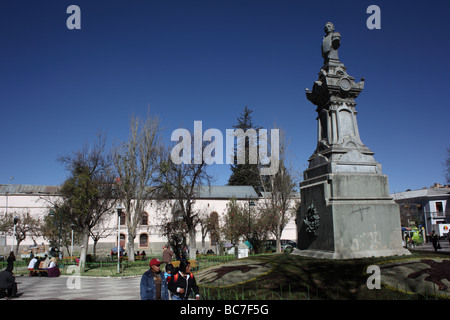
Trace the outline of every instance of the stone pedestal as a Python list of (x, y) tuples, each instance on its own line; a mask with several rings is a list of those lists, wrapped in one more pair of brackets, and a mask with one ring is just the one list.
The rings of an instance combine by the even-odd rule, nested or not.
[[(327, 33), (322, 46), (322, 54), (324, 58), (324, 64), (319, 73), (319, 79), (315, 82), (312, 90), (306, 90), (306, 96), (317, 108), (317, 148), (309, 159), (309, 167), (304, 173), (304, 181), (300, 184), (301, 200), (300, 214), (297, 218), (297, 227), (298, 231), (297, 248), (293, 253), (309, 256), (338, 259), (342, 259), (411, 254), (402, 247), (399, 207), (389, 195), (388, 180), (381, 170), (381, 164), (375, 161), (374, 154), (361, 140), (356, 119), (355, 100), (364, 87), (364, 78), (358, 84), (347, 73), (344, 64), (338, 60), (337, 50), (341, 36), (327, 25), (325, 29)], [(331, 44), (330, 39), (339, 39)]]
[[(298, 238), (296, 254), (325, 258), (342, 259), (398, 255), (410, 254), (407, 250), (402, 247), (400, 222), (398, 205), (389, 197), (387, 176), (379, 174), (368, 174), (330, 173), (311, 179), (305, 180), (301, 185), (301, 195), (302, 201), (298, 223)], [(315, 220), (317, 230), (309, 230), (308, 211), (312, 204), (315, 209), (317, 218)]]

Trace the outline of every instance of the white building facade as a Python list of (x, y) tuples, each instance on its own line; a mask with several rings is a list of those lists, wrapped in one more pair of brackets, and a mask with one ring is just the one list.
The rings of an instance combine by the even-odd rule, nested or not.
[[(59, 197), (58, 192), (60, 186), (16, 185), (0, 185), (0, 217), (4, 217), (4, 213), (11, 216), (18, 214), (28, 214), (42, 221), (45, 216), (49, 214), (52, 207), (51, 203)], [(253, 187), (245, 186), (211, 186), (203, 189), (195, 203), (195, 209), (208, 214), (218, 213), (219, 221), (226, 211), (230, 198), (236, 198), (237, 202), (248, 206), (250, 201), (254, 203), (265, 199), (259, 198)], [(156, 199), (148, 202), (140, 223), (137, 229), (137, 235), (134, 241), (134, 251), (144, 252), (148, 255), (159, 255), (162, 251), (163, 245), (167, 244), (167, 239), (162, 236), (160, 231), (161, 217), (172, 208), (159, 206)], [(104, 236), (97, 243), (96, 251), (98, 255), (109, 254), (112, 248), (117, 246), (118, 224), (118, 217), (116, 212), (111, 212), (110, 217), (101, 227), (105, 229)], [(201, 226), (197, 226), (196, 233), (196, 249), (200, 252), (210, 249), (216, 252), (217, 248), (208, 232), (203, 240), (202, 237)], [(292, 218), (284, 229), (281, 239), (286, 239), (296, 241), (297, 231), (294, 217)], [(0, 255), (4, 255), (11, 250), (13, 238), (11, 230), (6, 236), (6, 242), (4, 234), (0, 235)], [(35, 244), (43, 244), (48, 245), (48, 241), (41, 236), (28, 236), (25, 240), (21, 242), (19, 252), (25, 248)], [(128, 246), (128, 235), (125, 219), (120, 219), (120, 244), (127, 252)], [(88, 253), (92, 252), (93, 239), (90, 239)], [(257, 210), (257, 206), (250, 206), (251, 210)], [(74, 252), (79, 252), (76, 245)]]
[(449, 232), (450, 224), (450, 186), (441, 186), (436, 183), (433, 187), (420, 189), (421, 190), (413, 190), (397, 193), (391, 195), (396, 203), (398, 203), (400, 207), (400, 212), (405, 225), (402, 226), (407, 227), (408, 220), (418, 220), (420, 225), (424, 226), (427, 236), (434, 230), (440, 237), (447, 237)]

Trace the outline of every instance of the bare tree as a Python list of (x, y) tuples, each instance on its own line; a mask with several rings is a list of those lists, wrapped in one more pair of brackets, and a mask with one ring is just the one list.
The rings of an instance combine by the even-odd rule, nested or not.
[(206, 207), (198, 211), (197, 219), (201, 229), (201, 238), (202, 252), (205, 251), (205, 246), (206, 248), (205, 241), (206, 237), (213, 229), (212, 230), (213, 225), (211, 221), (211, 217), (210, 213)]
[(296, 196), (295, 191), (299, 181), (292, 167), (288, 166), (286, 157), (287, 151), (287, 145), (283, 131), (280, 137), (279, 156), (279, 168), (276, 174), (270, 175), (260, 175), (263, 192), (263, 199), (259, 203), (259, 210), (263, 211), (268, 220), (268, 227), (270, 231), (275, 237), (277, 245), (277, 252), (281, 252), (281, 235), (285, 227), (288, 223), (295, 215), (296, 210), (299, 198), (295, 201)]
[[(65, 247), (68, 255), (71, 255), (70, 246), (74, 243), (79, 244), (81, 238), (79, 233), (75, 227), (72, 217), (68, 214), (60, 214), (69, 208), (62, 209), (63, 207), (62, 201), (55, 198), (44, 199), (52, 206), (49, 209), (49, 213), (44, 216), (40, 231), (44, 238), (46, 238), (49, 242), (51, 247), (57, 248), (60, 243), (60, 247)], [(72, 240), (72, 231), (73, 233), (73, 243)]]
[(114, 160), (115, 168), (119, 178), (116, 188), (119, 198), (125, 207), (126, 224), (128, 233), (128, 249), (130, 261), (134, 261), (134, 240), (137, 235), (137, 225), (142, 219), (142, 215), (154, 189), (151, 186), (156, 172), (159, 165), (162, 153), (162, 148), (159, 143), (159, 119), (155, 117), (149, 117), (144, 121), (137, 116), (132, 116), (130, 122), (130, 132), (128, 141), (117, 146), (114, 151)]
[(200, 164), (192, 163), (184, 164), (186, 163), (175, 164), (167, 153), (166, 158), (161, 164), (157, 181), (158, 191), (158, 200), (171, 203), (177, 207), (181, 218), (184, 222), (189, 236), (190, 255), (190, 259), (195, 259), (196, 247), (196, 228), (198, 211), (193, 207), (202, 190), (209, 188), (212, 178), (206, 171), (206, 164), (203, 159)]
[(29, 211), (19, 210), (14, 210), (16, 211), (9, 212), (2, 222), (4, 229), (8, 231), (7, 233), (12, 235), (14, 228), (14, 218), (17, 218), (15, 226), (15, 239), (16, 243), (14, 246), (14, 255), (18, 256), (19, 247), (21, 242), (26, 239), (27, 236), (37, 236), (39, 233), (41, 222), (39, 218), (35, 218), (30, 215)]
[(94, 241), (93, 248), (93, 255), (94, 261), (96, 258), (96, 247), (99, 240), (103, 238), (107, 238), (109, 236), (114, 234), (115, 230), (111, 226), (111, 219), (110, 219), (105, 216), (105, 218), (100, 220), (93, 229), (91, 229), (90, 235), (93, 241)]
[(182, 250), (185, 245), (186, 247), (186, 239), (187, 229), (186, 224), (183, 219), (181, 212), (177, 206), (169, 203), (170, 202), (164, 203), (163, 201), (163, 205), (166, 210), (161, 211), (160, 214), (159, 220), (161, 223), (159, 227), (160, 231), (163, 236), (167, 238), (167, 242), (170, 246), (175, 254), (177, 259), (181, 259), (182, 255)]

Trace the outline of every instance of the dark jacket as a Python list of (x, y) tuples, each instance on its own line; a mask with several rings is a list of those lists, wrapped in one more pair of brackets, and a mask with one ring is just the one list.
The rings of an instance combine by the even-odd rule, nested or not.
[[(188, 298), (191, 291), (192, 289), (197, 296), (199, 293), (199, 289), (196, 283), (195, 276), (191, 273), (189, 273), (186, 277), (186, 278), (182, 276), (180, 272), (177, 272), (176, 274), (172, 276), (169, 282), (168, 286), (170, 291), (175, 295), (181, 298), (182, 299), (186, 299)], [(183, 288), (185, 292), (181, 293), (177, 292), (177, 288)]]
[[(144, 273), (141, 279), (140, 286), (140, 292), (141, 300), (156, 300), (156, 288), (152, 273), (149, 269), (148, 271)], [(160, 273), (161, 279), (161, 300), (169, 300), (169, 296), (167, 284), (167, 281), (163, 272)]]
[(6, 270), (12, 272), (14, 267), (14, 261), (16, 260), (15, 257), (11, 256), (10, 255), (7, 259), (7, 266)]
[(10, 271), (6, 271), (0, 272), (0, 288), (3, 289), (11, 289), (13, 286), (15, 282), (15, 278)]

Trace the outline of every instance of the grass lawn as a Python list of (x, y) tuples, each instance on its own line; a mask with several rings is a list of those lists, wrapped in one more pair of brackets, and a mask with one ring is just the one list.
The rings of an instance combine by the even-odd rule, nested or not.
[(369, 258), (349, 260), (338, 260), (316, 259), (287, 254), (278, 254), (252, 257), (256, 259), (269, 262), (273, 267), (272, 271), (268, 274), (246, 283), (224, 288), (200, 288), (204, 297), (209, 300), (219, 299), (258, 300), (277, 300), (281, 299), (296, 300), (394, 300), (435, 299), (437, 297), (420, 294), (408, 294), (381, 286), (381, 289), (368, 289), (366, 283), (369, 276), (366, 272), (368, 266), (384, 261), (411, 258), (449, 258), (449, 254), (441, 254), (432, 252), (412, 251), (412, 255), (408, 256), (396, 257)]

